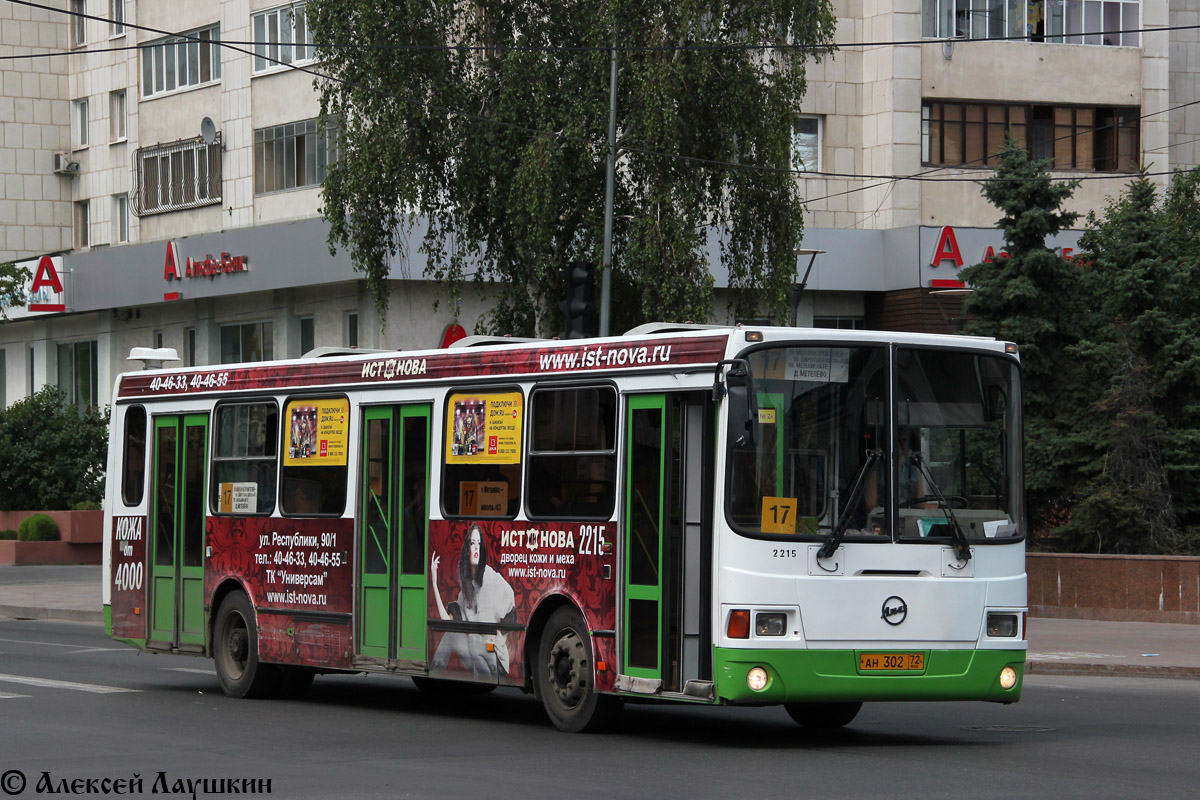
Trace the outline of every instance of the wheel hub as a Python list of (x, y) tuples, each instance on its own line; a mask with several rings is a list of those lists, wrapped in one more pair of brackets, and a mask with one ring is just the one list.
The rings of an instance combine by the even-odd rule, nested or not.
[(586, 684), (583, 678), (581, 666), (576, 655), (581, 643), (580, 639), (573, 632), (561, 637), (551, 648), (547, 665), (552, 681), (552, 688), (561, 703), (567, 707), (574, 707), (586, 696)]

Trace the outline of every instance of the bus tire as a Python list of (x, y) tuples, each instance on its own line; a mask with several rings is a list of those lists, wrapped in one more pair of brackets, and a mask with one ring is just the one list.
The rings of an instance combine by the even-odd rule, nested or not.
[(254, 611), (247, 596), (240, 591), (229, 594), (222, 603), (218, 612), (214, 629), (213, 655), (217, 674), (223, 691), (227, 696), (237, 698), (258, 698), (270, 696), (278, 690), (281, 678), (279, 669), (273, 665), (261, 663), (258, 658), (258, 642)]
[(815, 729), (834, 729), (843, 727), (853, 721), (863, 706), (862, 702), (800, 702), (784, 704), (786, 711), (792, 719), (803, 727)]
[(599, 732), (612, 726), (622, 706), (618, 697), (595, 692), (593, 650), (589, 633), (581, 615), (574, 607), (564, 606), (553, 612), (541, 634), (535, 668), (538, 694), (552, 723), (561, 731), (572, 733)]

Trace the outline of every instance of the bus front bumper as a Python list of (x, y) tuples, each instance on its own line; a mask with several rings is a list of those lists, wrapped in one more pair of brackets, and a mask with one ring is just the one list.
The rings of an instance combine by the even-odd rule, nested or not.
[[(1025, 659), (1025, 650), (919, 650), (904, 653), (923, 653), (923, 664), (920, 670), (862, 669), (860, 657), (869, 651), (825, 649), (797, 650), (714, 648), (715, 691), (718, 702), (752, 705), (763, 705), (790, 702), (893, 701), (918, 700), (982, 700), (1008, 703), (1020, 700)], [(747, 677), (757, 667), (766, 671), (766, 684), (759, 690), (751, 689)], [(1001, 673), (1009, 666), (1015, 673), (1015, 683), (1006, 690), (1001, 683)], [(888, 654), (883, 650), (871, 650), (868, 654)]]

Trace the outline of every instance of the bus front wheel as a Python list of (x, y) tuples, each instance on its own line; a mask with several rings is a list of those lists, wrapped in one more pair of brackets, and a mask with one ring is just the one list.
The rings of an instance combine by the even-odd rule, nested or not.
[(541, 636), (538, 651), (537, 672), (538, 692), (547, 714), (554, 725), (564, 732), (598, 732), (611, 726), (621, 708), (620, 700), (614, 696), (601, 694), (595, 691), (593, 653), (590, 637), (581, 615), (573, 607), (565, 606), (553, 612)]
[(863, 704), (859, 702), (819, 702), (801, 703), (784, 703), (786, 711), (792, 719), (803, 727), (818, 729), (833, 729), (843, 727), (851, 722), (858, 714)]
[(214, 660), (218, 677), (224, 693), (228, 696), (238, 698), (256, 698), (269, 696), (279, 689), (280, 675), (276, 666), (261, 663), (258, 658), (257, 631), (253, 609), (247, 596), (239, 591), (226, 597), (219, 609), (216, 621), (213, 648)]

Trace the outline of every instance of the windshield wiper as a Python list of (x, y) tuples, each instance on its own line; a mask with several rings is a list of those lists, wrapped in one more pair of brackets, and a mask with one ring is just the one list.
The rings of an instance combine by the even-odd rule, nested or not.
[(921, 452), (915, 452), (909, 457), (931, 489), (940, 509), (946, 517), (948, 526), (951, 532), (951, 537), (954, 541), (954, 547), (956, 554), (961, 562), (969, 561), (971, 557), (970, 547), (966, 537), (946, 498), (934, 480)]
[(866, 459), (859, 469), (855, 476), (849, 499), (841, 512), (832, 532), (816, 555), (818, 559), (826, 559), (833, 555), (838, 548), (848, 526), (851, 512), (857, 505), (865, 488), (865, 483), (864, 479), (871, 466), (884, 457), (881, 449), (868, 449), (866, 453)]

